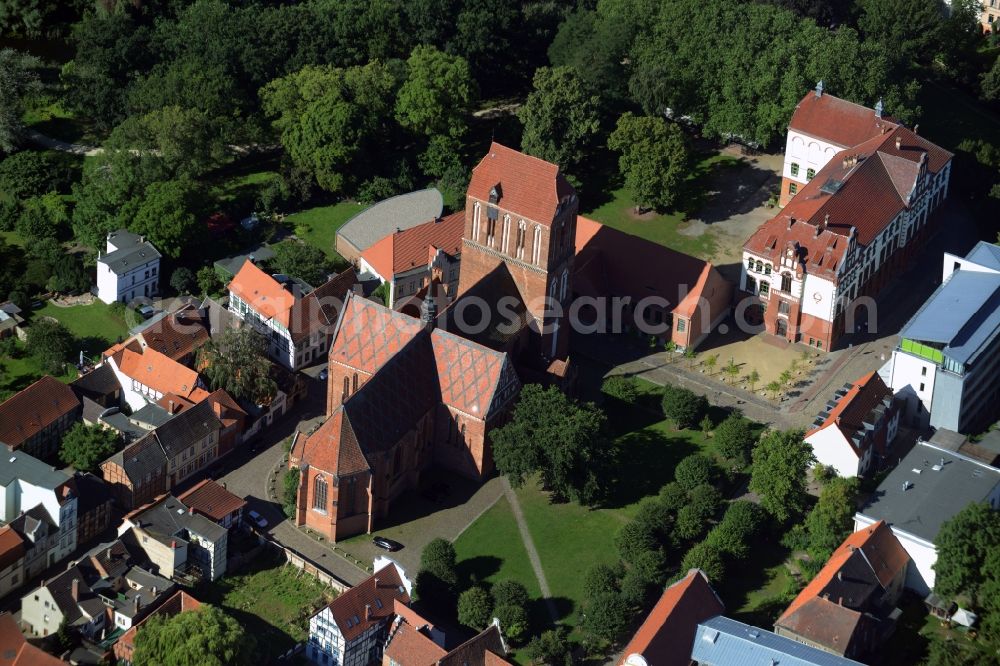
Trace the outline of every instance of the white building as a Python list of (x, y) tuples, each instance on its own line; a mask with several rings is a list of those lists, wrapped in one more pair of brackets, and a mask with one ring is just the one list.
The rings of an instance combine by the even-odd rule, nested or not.
[(353, 267), (335, 276), (319, 287), (311, 290), (308, 285), (287, 276), (270, 276), (248, 259), (228, 286), (229, 294), (229, 310), (260, 333), (268, 342), (268, 353), (276, 362), (293, 371), (319, 362), (328, 354), (329, 343), (347, 292), (358, 282)]
[(840, 477), (864, 476), (875, 469), (873, 465), (888, 460), (891, 445), (898, 431), (899, 414), (894, 404), (892, 392), (874, 371), (838, 390), (819, 415), (803, 440), (811, 447), (817, 464), (833, 468)]
[(983, 502), (996, 510), (1000, 504), (1000, 470), (966, 456), (920, 440), (880, 485), (864, 508), (855, 515), (855, 532), (882, 520), (888, 524), (913, 561), (907, 573), (906, 587), (924, 596), (933, 588), (935, 579), (933, 566), (938, 556), (934, 542), (942, 525), (971, 503)]
[(136, 340), (121, 348), (112, 348), (114, 352), (103, 361), (111, 367), (121, 387), (121, 398), (134, 413), (151, 403), (155, 403), (169, 393), (197, 402), (207, 394), (199, 378), (198, 373), (150, 347), (142, 348)]
[(1, 448), (0, 452), (4, 457), (0, 463), (0, 523), (12, 523), (29, 511), (33, 517), (44, 520), (49, 525), (47, 541), (44, 545), (45, 557), (45, 566), (50, 566), (70, 556), (77, 549), (77, 513), (78, 501), (72, 489), (72, 477), (47, 465), (25, 453)]
[[(788, 203), (778, 215), (762, 224), (744, 245), (740, 289), (747, 294), (736, 309), (751, 324), (762, 323), (769, 334), (828, 351), (843, 334), (863, 329), (870, 313), (859, 297), (876, 295), (883, 285), (895, 276), (915, 249), (931, 235), (927, 223), (930, 215), (947, 196), (952, 154), (903, 127), (881, 119), (881, 114), (819, 92), (807, 94), (796, 110), (788, 135), (783, 196)], [(833, 147), (849, 145), (831, 155)]]
[(883, 372), (893, 389), (904, 402), (906, 418), (918, 428), (935, 427), (966, 433), (977, 433), (996, 420), (1000, 406), (1000, 247), (981, 241), (965, 258), (945, 253), (941, 284), (900, 332), (900, 342)]
[(138, 298), (148, 298), (159, 294), (159, 268), (161, 255), (153, 245), (140, 236), (122, 229), (108, 234), (107, 239), (106, 253), (97, 255), (97, 276), (98, 298), (108, 304), (118, 301), (128, 303)]
[(359, 584), (343, 592), (330, 604), (310, 618), (309, 635), (305, 655), (313, 663), (325, 666), (366, 666), (371, 663), (381, 663), (383, 650), (390, 626), (396, 616), (394, 609), (396, 602), (406, 605), (410, 602), (409, 585), (402, 570), (395, 564), (391, 563), (376, 570), (375, 574)]

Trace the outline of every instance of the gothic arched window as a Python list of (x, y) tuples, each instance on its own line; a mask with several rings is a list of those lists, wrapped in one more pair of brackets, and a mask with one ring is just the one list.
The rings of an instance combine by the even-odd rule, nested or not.
[(519, 260), (524, 258), (524, 249), (526, 230), (526, 223), (522, 218), (518, 224), (516, 246), (516, 256)]
[(350, 394), (350, 385), (348, 377), (345, 376), (343, 380), (343, 387), (342, 402), (346, 401)]
[(472, 230), (472, 240), (477, 241), (478, 243), (480, 231), (481, 207), (478, 202), (474, 204)]
[(511, 219), (509, 215), (504, 215), (501, 242), (501, 252), (508, 253)]
[(790, 292), (791, 290), (792, 279), (790, 274), (786, 272), (782, 274), (781, 279), (781, 290), (785, 292)]
[(313, 504), (313, 508), (322, 511), (326, 511), (327, 507), (327, 496), (328, 486), (326, 480), (321, 476), (317, 476), (314, 481)]
[(537, 225), (534, 230), (532, 254), (532, 263), (538, 266), (540, 262), (541, 246), (541, 228)]

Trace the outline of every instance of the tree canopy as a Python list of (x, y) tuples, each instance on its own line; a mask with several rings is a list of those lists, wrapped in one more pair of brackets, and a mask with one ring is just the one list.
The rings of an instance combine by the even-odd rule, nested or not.
[(530, 474), (540, 473), (543, 485), (557, 496), (588, 504), (596, 503), (603, 494), (607, 480), (606, 470), (613, 455), (606, 430), (606, 416), (593, 403), (578, 403), (554, 386), (544, 388), (536, 384), (529, 384), (522, 389), (510, 422), (492, 432), (491, 441), (497, 466), (516, 488), (522, 485)]
[(213, 390), (224, 389), (236, 400), (247, 399), (258, 405), (268, 404), (276, 393), (277, 387), (270, 375), (272, 363), (266, 358), (267, 341), (250, 326), (226, 330), (219, 340), (211, 340), (198, 350), (197, 357), (202, 376), (207, 380)]
[(427, 137), (444, 136), (455, 138), (462, 136), (467, 128), (467, 115), (470, 111), (470, 106), (477, 93), (476, 85), (467, 62), (461, 57), (444, 53), (432, 46), (422, 45), (415, 48), (407, 62), (407, 76), (399, 90), (395, 108), (396, 116), (402, 126)]
[(935, 540), (938, 556), (933, 568), (935, 572), (935, 592), (944, 599), (951, 599), (960, 594), (968, 594), (975, 603), (982, 599), (983, 586), (986, 581), (1000, 578), (1000, 574), (987, 568), (991, 553), (1000, 554), (1000, 514), (985, 504), (975, 503), (969, 505), (943, 524)]
[(752, 469), (749, 489), (760, 497), (761, 505), (780, 522), (785, 522), (803, 512), (806, 502), (806, 473), (813, 457), (810, 447), (804, 443), (802, 431), (782, 431), (772, 430), (763, 435), (752, 454)]
[(98, 426), (89, 426), (83, 423), (76, 423), (66, 433), (63, 437), (59, 453), (60, 459), (64, 464), (73, 466), (77, 470), (85, 472), (94, 472), (98, 467), (99, 463), (115, 453), (119, 442), (119, 436), (115, 431)]
[(163, 615), (152, 615), (143, 625), (143, 630), (136, 635), (133, 662), (157, 666), (182, 666), (195, 663), (206, 666), (249, 666), (258, 662), (255, 636), (246, 632), (243, 626), (232, 617), (215, 606), (203, 604), (199, 609), (180, 613), (165, 619)]
[(298, 278), (315, 287), (319, 286), (327, 281), (327, 277), (334, 267), (323, 251), (316, 247), (293, 240), (286, 240), (272, 246), (274, 256), (270, 263), (278, 272)]
[[(21, 142), (23, 129), (22, 116), (24, 111), (26, 97), (41, 88), (34, 70), (40, 63), (36, 58), (8, 48), (0, 49), (0, 91), (4, 91), (0, 95), (0, 151), (12, 152)], [(3, 3), (0, 3), (0, 25), (3, 21)]]
[(664, 415), (673, 421), (678, 428), (689, 428), (697, 424), (708, 408), (708, 403), (706, 398), (685, 388), (671, 385), (665, 385), (664, 390), (662, 404)]
[(670, 208), (677, 200), (682, 185), (688, 174), (688, 164), (690, 160), (683, 133), (675, 123), (669, 123), (661, 117), (637, 116), (627, 112), (618, 119), (617, 127), (608, 138), (608, 147), (620, 154), (619, 167), (627, 188), (638, 206), (662, 210)]
[(61, 374), (65, 364), (71, 357), (75, 340), (70, 331), (63, 325), (50, 319), (38, 319), (28, 329), (26, 343), (26, 351), (36, 359), (47, 374)]
[(825, 559), (837, 548), (852, 529), (860, 483), (857, 478), (834, 477), (828, 481), (822, 490), (818, 501), (806, 519), (806, 527), (809, 537), (809, 550), (818, 559)]

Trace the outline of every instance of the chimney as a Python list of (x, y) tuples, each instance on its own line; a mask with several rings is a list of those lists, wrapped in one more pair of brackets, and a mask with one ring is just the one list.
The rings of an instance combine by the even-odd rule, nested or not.
[(376, 576), (374, 579), (374, 585), (377, 590), (379, 585), (379, 580)]
[(139, 596), (138, 593), (134, 599), (134, 610), (137, 614), (139, 610), (141, 605), (141, 601), (140, 594)]
[(901, 148), (901, 136), (897, 135), (895, 139), (895, 144), (896, 150), (900, 150)]
[(884, 108), (883, 101), (881, 97), (876, 104), (874, 109), (876, 118), (881, 118)]
[(788, 229), (791, 229), (793, 225), (794, 225), (796, 221), (794, 217), (790, 217), (789, 220), (788, 225)]
[(843, 579), (843, 575), (842, 570), (838, 570), (837, 575), (837, 579), (838, 581), (842, 581)]
[(816, 225), (814, 237), (818, 238), (821, 234), (823, 232), (824, 228), (823, 224)]
[(365, 617), (366, 621), (370, 620), (371, 618), (371, 608), (370, 604), (366, 604), (365, 607)]
[(193, 516), (194, 514), (193, 507), (188, 507), (188, 514)]
[(850, 166), (850, 157), (845, 157), (843, 160), (843, 167), (846, 171)]
[(155, 598), (157, 595), (157, 588), (155, 585), (151, 587), (151, 595)]
[(71, 583), (71, 597), (75, 602), (79, 602), (79, 579), (74, 578)]
[(915, 124), (912, 131), (916, 135), (918, 135), (919, 125), (920, 124)]
[(821, 79), (817, 84), (815, 90), (815, 96), (818, 98), (822, 97), (824, 85)]
[(213, 410), (216, 416), (222, 418), (222, 404), (219, 402), (213, 402), (212, 404)]
[(172, 415), (173, 414), (175, 413), (175, 403), (172, 399), (168, 401), (168, 413)]
[(175, 549), (177, 548), (177, 544), (176, 540), (172, 540), (171, 543), (171, 549)]
[(111, 560), (113, 555), (113, 551), (112, 547), (109, 546), (106, 552), (106, 559)]
[(838, 596), (838, 605), (842, 606), (843, 598), (841, 595), (839, 598)]

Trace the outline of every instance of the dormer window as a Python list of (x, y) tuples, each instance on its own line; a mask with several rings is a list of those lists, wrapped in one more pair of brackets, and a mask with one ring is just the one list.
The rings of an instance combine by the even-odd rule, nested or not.
[(502, 191), (499, 183), (491, 188), (489, 195), (489, 203), (493, 204), (497, 204), (502, 195)]

